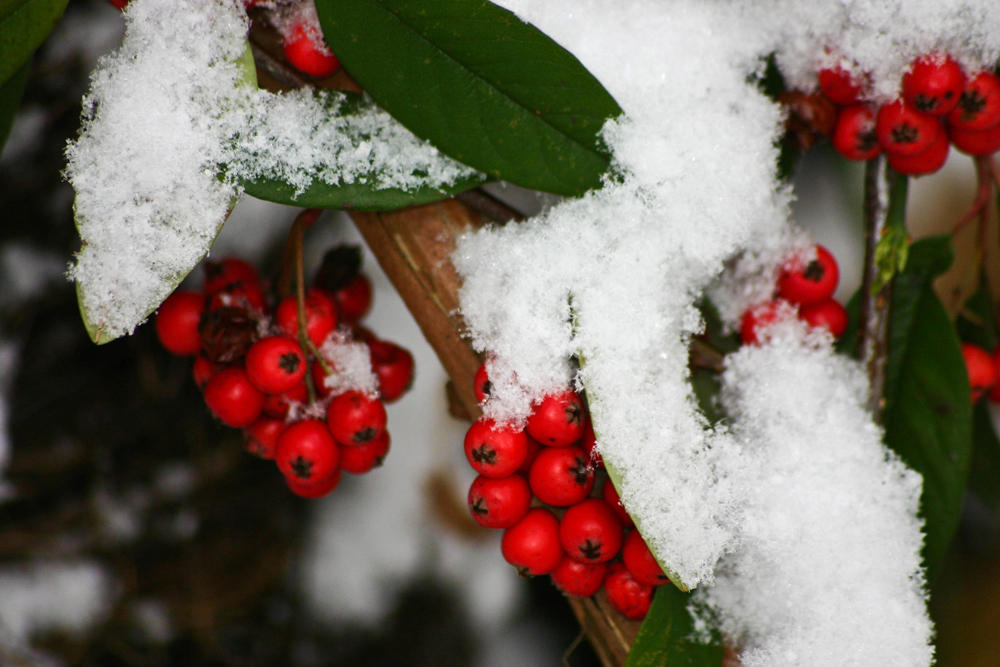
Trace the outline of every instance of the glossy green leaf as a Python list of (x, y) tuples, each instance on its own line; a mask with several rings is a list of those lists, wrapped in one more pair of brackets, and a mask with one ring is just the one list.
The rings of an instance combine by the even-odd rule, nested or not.
[(720, 667), (723, 657), (723, 649), (718, 640), (705, 644), (692, 640), (693, 626), (687, 607), (690, 595), (666, 584), (657, 588), (653, 602), (628, 656), (626, 667)]
[(924, 560), (929, 580), (934, 580), (959, 521), (970, 462), (972, 439), (972, 412), (966, 372), (956, 333), (944, 307), (933, 290), (932, 280), (951, 264), (952, 254), (949, 236), (937, 236), (912, 244), (906, 270), (897, 275), (894, 286), (884, 420), (886, 444), (910, 466), (923, 475), (924, 483), (920, 511), (925, 520)]
[(28, 80), (31, 64), (30, 59), (8, 80), (0, 86), (0, 156), (8, 137)]
[(24, 64), (49, 34), (65, 10), (69, 0), (0, 0), (0, 83), (5, 82)]
[(614, 99), (575, 57), (544, 34), (510, 12), (483, 0), (317, 0), (316, 5), (326, 40), (350, 72), (378, 104), (419, 137), (429, 141), (446, 154), (491, 176), (528, 188), (572, 196), (600, 186), (610, 161), (597, 135), (606, 120), (622, 113)]

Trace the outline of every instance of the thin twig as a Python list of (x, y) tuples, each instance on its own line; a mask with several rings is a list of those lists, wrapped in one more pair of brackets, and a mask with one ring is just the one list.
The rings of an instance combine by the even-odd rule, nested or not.
[(955, 235), (963, 229), (966, 224), (977, 217), (982, 219), (987, 209), (993, 190), (993, 179), (989, 162), (992, 158), (988, 156), (981, 156), (976, 158), (977, 179), (978, 185), (976, 198), (970, 208), (955, 225), (951, 233)]
[(566, 650), (562, 657), (562, 663), (564, 667), (570, 667), (569, 659), (582, 642), (585, 637), (585, 632), (581, 629), (574, 640)]
[[(289, 234), (289, 242), (285, 252), (290, 245), (294, 254), (298, 331), (299, 341), (303, 351), (310, 351), (316, 359), (320, 358), (308, 335), (305, 302), (305, 287), (303, 253), (303, 240), (305, 229), (313, 224), (322, 212), (322, 209), (306, 209), (296, 217)], [(308, 399), (310, 404), (316, 401), (316, 392), (307, 361), (307, 370), (305, 377)]]
[(858, 345), (859, 356), (868, 378), (870, 390), (868, 408), (876, 423), (880, 423), (884, 407), (884, 396), (887, 366), (890, 304), (893, 281), (889, 280), (879, 292), (873, 294), (873, 287), (879, 277), (879, 268), (876, 261), (876, 247), (888, 225), (893, 175), (883, 154), (866, 163), (864, 214), (865, 220), (866, 246)]

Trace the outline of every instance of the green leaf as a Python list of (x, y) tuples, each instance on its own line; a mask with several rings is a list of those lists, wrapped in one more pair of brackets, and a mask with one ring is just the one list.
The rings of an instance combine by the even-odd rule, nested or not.
[(1000, 512), (1000, 444), (991, 421), (987, 401), (983, 400), (974, 409), (973, 427), (974, 443), (972, 459), (970, 467), (968, 488), (995, 513)]
[(31, 64), (30, 59), (8, 80), (0, 86), (0, 155), (8, 137), (28, 80)]
[(690, 594), (682, 592), (674, 587), (665, 585), (657, 588), (653, 602), (627, 658), (626, 667), (718, 667), (722, 664), (723, 648), (718, 641), (705, 644), (692, 640), (693, 628), (691, 616), (687, 609)]
[(29, 58), (49, 34), (66, 9), (69, 0), (0, 0), (0, 82), (6, 82)]
[(622, 114), (613, 98), (576, 58), (536, 28), (519, 20), (514, 14), (483, 0), (317, 0), (316, 6), (326, 40), (353, 77), (357, 79), (376, 102), (420, 138), (428, 140), (446, 154), (497, 179), (533, 189), (574, 196), (600, 186), (610, 160), (597, 135), (606, 120)]
[(945, 309), (933, 290), (932, 280), (951, 264), (952, 254), (949, 236), (926, 238), (912, 246), (906, 271), (898, 275), (895, 282), (892, 306), (884, 420), (886, 444), (911, 467), (923, 475), (924, 485), (921, 500), (921, 513), (925, 520), (924, 560), (930, 582), (935, 577), (958, 523), (971, 456), (972, 414), (967, 375), (957, 336)]
[(988, 291), (981, 286), (965, 303), (956, 320), (956, 329), (960, 340), (976, 344), (987, 350), (993, 350), (997, 345), (998, 339), (993, 310)]

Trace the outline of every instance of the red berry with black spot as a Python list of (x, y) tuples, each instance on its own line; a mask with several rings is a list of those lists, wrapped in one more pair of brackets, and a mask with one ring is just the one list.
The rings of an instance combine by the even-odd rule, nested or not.
[(287, 336), (271, 336), (259, 340), (251, 346), (246, 356), (246, 372), (251, 382), (265, 394), (281, 394), (290, 391), (304, 379), (307, 368), (306, 358), (297, 341)]
[(288, 35), (283, 42), (283, 51), (288, 62), (299, 71), (313, 77), (322, 78), (332, 75), (340, 68), (340, 61), (332, 52), (315, 29), (301, 23), (293, 26)]
[(609, 566), (604, 585), (605, 591), (609, 602), (613, 608), (626, 617), (635, 620), (641, 620), (647, 615), (652, 599), (654, 591), (653, 587), (640, 583), (634, 579), (622, 563), (614, 563)]
[(963, 342), (960, 347), (965, 364), (969, 381), (972, 404), (978, 403), (984, 393), (988, 392), (996, 383), (997, 377), (997, 372), (990, 354), (979, 346), (971, 343)]
[(987, 129), (1000, 123), (1000, 78), (994, 72), (984, 71), (966, 81), (957, 105), (947, 115), (948, 124), (952, 127), (968, 131), (979, 131)]
[(338, 471), (340, 463), (340, 449), (323, 420), (310, 419), (288, 425), (277, 441), (275, 460), (278, 467), (288, 480), (294, 480), (298, 486), (311, 486), (325, 482)]
[(363, 318), (369, 311), (372, 303), (372, 284), (364, 274), (359, 273), (345, 285), (333, 293), (333, 297), (340, 316), (345, 322), (352, 323), (356, 322)]
[[(307, 335), (314, 345), (320, 346), (329, 334), (336, 329), (338, 322), (336, 307), (319, 290), (309, 289), (305, 296), (305, 315)], [(287, 297), (280, 302), (275, 314), (275, 318), (279, 327), (289, 336), (297, 339), (299, 334), (298, 313), (297, 301), (295, 297)]]
[(492, 390), (492, 384), (489, 379), (486, 366), (486, 361), (477, 370), (474, 380), (474, 390), (478, 403), (483, 404), (489, 397)]
[(223, 423), (236, 428), (244, 428), (256, 421), (261, 414), (266, 396), (252, 385), (242, 367), (232, 366), (219, 371), (205, 386), (204, 399), (209, 408)]
[(949, 129), (949, 138), (956, 148), (964, 153), (974, 156), (980, 156), (991, 155), (1000, 149), (1000, 122), (998, 124), (988, 129), (977, 131), (968, 131), (953, 127)]
[(506, 561), (518, 569), (521, 576), (534, 576), (551, 573), (558, 567), (564, 555), (559, 539), (559, 521), (552, 512), (544, 508), (534, 508), (529, 510), (522, 520), (504, 532), (501, 542), (501, 552)]
[(608, 567), (606, 563), (583, 563), (566, 555), (555, 570), (550, 574), (553, 584), (564, 594), (581, 598), (593, 596), (599, 591), (604, 582)]
[(622, 550), (622, 559), (625, 566), (633, 578), (641, 584), (655, 587), (669, 582), (669, 578), (666, 576), (642, 537), (637, 530), (633, 530), (625, 538)]
[(212, 294), (231, 284), (243, 282), (248, 283), (259, 283), (258, 273), (252, 264), (236, 258), (225, 258), (218, 262), (205, 260), (205, 271), (204, 290), (206, 294)]
[(507, 477), (496, 479), (480, 475), (473, 481), (468, 494), (468, 505), (473, 519), (483, 527), (494, 529), (504, 529), (512, 527), (525, 517), (530, 507), (532, 496), (527, 480), (521, 475), (515, 474)]
[(263, 416), (246, 428), (245, 434), (246, 438), (245, 447), (249, 452), (265, 459), (274, 459), (277, 446), (278, 439), (286, 426), (284, 420)]
[(620, 497), (616, 489), (610, 479), (606, 479), (603, 485), (601, 496), (615, 512), (624, 527), (629, 528), (634, 527), (634, 522), (621, 503)]
[(397, 400), (412, 387), (414, 376), (414, 360), (412, 354), (404, 348), (388, 341), (372, 341), (369, 345), (372, 367), (378, 379), (380, 396), (384, 402), (391, 403)]
[(319, 498), (327, 495), (337, 488), (342, 479), (342, 471), (338, 469), (335, 473), (325, 480), (312, 484), (302, 484), (291, 478), (285, 477), (286, 483), (290, 490), (301, 497), (311, 499)]
[(846, 309), (840, 303), (833, 299), (827, 300), (800, 308), (799, 317), (811, 327), (816, 328), (821, 327), (827, 329), (832, 335), (834, 339), (840, 339), (847, 327), (849, 319)]
[(558, 393), (547, 395), (535, 406), (527, 422), (527, 432), (541, 444), (554, 447), (563, 447), (576, 442), (582, 437), (588, 417), (582, 398), (575, 392), (567, 390)]
[(820, 88), (824, 95), (836, 104), (844, 106), (854, 104), (860, 101), (862, 91), (861, 86), (856, 83), (850, 72), (844, 69), (839, 64), (829, 68), (825, 68), (819, 71), (818, 80)]
[(945, 115), (959, 103), (965, 78), (959, 64), (949, 56), (941, 54), (931, 54), (917, 58), (903, 78), (902, 88), (903, 98), (919, 112), (935, 116)]
[(942, 130), (937, 136), (931, 146), (923, 152), (913, 156), (903, 156), (887, 153), (889, 165), (898, 173), (913, 176), (930, 174), (938, 171), (946, 163), (950, 147), (947, 133)]
[(287, 418), (293, 403), (300, 404), (305, 404), (308, 400), (308, 391), (304, 382), (299, 382), (295, 386), (281, 394), (273, 394), (266, 397), (265, 403), (263, 411), (266, 415), (283, 420)]
[(940, 118), (922, 113), (900, 99), (880, 107), (876, 117), (875, 132), (881, 146), (887, 153), (902, 156), (914, 156), (930, 148), (942, 127)]
[(594, 471), (587, 455), (578, 446), (553, 448), (544, 447), (537, 456), (529, 472), (529, 484), (535, 496), (544, 503), (559, 507), (565, 507), (576, 504), (588, 496), (594, 484)]
[[(996, 347), (990, 355), (996, 379), (1000, 379), (1000, 347)], [(992, 389), (988, 393), (988, 399), (993, 403), (1000, 403), (1000, 382), (995, 382)]]
[(881, 153), (882, 149), (875, 133), (875, 112), (866, 104), (855, 104), (844, 108), (839, 111), (831, 142), (835, 149), (849, 160), (864, 161), (872, 159)]
[(380, 436), (386, 429), (387, 417), (384, 405), (376, 398), (359, 391), (349, 391), (334, 398), (328, 407), (327, 422), (334, 438), (343, 445), (348, 446), (366, 443)]
[(567, 509), (560, 522), (560, 541), (565, 552), (571, 557), (582, 562), (595, 563), (608, 561), (618, 554), (623, 545), (623, 527), (615, 512), (604, 500), (597, 498), (587, 498)]
[(376, 467), (380, 467), (389, 451), (391, 439), (388, 431), (384, 430), (382, 434), (365, 443), (341, 447), (341, 466), (343, 470), (355, 475), (366, 474)]
[(792, 303), (803, 305), (807, 305), (827, 300), (834, 294), (839, 280), (839, 268), (833, 255), (821, 245), (815, 245), (815, 258), (807, 259), (799, 255), (792, 257), (783, 267), (778, 283), (778, 296)]
[(521, 466), (527, 454), (528, 446), (526, 434), (522, 431), (502, 426), (490, 419), (481, 416), (468, 430), (464, 440), (464, 448), (467, 459), (476, 472), (487, 477), (496, 478), (506, 477), (516, 472)]
[(202, 338), (199, 330), (199, 326), (205, 306), (204, 294), (192, 291), (175, 291), (159, 307), (155, 321), (155, 328), (160, 343), (172, 354), (180, 356), (196, 355), (202, 349)]

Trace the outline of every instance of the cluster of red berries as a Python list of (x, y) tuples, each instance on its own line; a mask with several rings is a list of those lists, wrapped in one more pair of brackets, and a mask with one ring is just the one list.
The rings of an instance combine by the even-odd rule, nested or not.
[[(378, 339), (358, 323), (371, 307), (372, 288), (367, 278), (357, 271), (361, 255), (357, 248), (340, 247), (329, 252), (304, 302), (306, 336), (313, 346), (300, 346), (298, 302), (294, 296), (280, 300), (272, 311), (262, 282), (252, 264), (233, 258), (207, 263), (203, 291), (175, 291), (160, 307), (154, 323), (161, 344), (174, 355), (194, 356), (193, 375), (211, 412), (224, 424), (245, 430), (247, 450), (265, 459), (274, 460), (292, 491), (304, 497), (322, 497), (337, 487), (343, 471), (362, 475), (381, 463), (389, 448), (384, 402), (396, 401), (410, 386), (413, 375), (413, 356), (399, 345)], [(337, 349), (359, 345), (368, 346), (372, 373), (378, 378), (378, 395), (343, 387), (344, 382), (329, 382), (337, 379)], [(354, 269), (343, 270), (344, 258), (354, 258)]]
[[(479, 475), (469, 489), (468, 505), (474, 519), (484, 527), (505, 530), (500, 547), (504, 558), (524, 576), (550, 575), (554, 584), (567, 595), (589, 598), (603, 587), (612, 606), (628, 618), (642, 619), (649, 609), (655, 587), (669, 581), (625, 511), (595, 449), (595, 435), (583, 397), (570, 389), (544, 397), (534, 408), (525, 429), (518, 430), (481, 417), (469, 428), (463, 445), (469, 462)], [(481, 404), (489, 397), (491, 386), (484, 363), (475, 377), (475, 392)]]
[(985, 394), (992, 403), (1000, 403), (1000, 351), (1000, 347), (995, 348), (992, 353), (973, 343), (963, 342), (961, 348), (969, 379), (972, 404), (976, 404)]
[(793, 256), (783, 267), (778, 281), (776, 298), (752, 308), (743, 315), (740, 332), (741, 341), (745, 344), (760, 344), (759, 331), (782, 317), (784, 312), (790, 312), (797, 307), (797, 317), (813, 328), (821, 327), (827, 329), (836, 340), (842, 336), (848, 325), (848, 315), (844, 307), (832, 297), (839, 281), (839, 268), (833, 255), (823, 246), (816, 245), (809, 251), (815, 253), (815, 258), (808, 261), (801, 255)]
[(1000, 78), (992, 71), (965, 74), (959, 64), (948, 55), (935, 53), (917, 58), (902, 79), (902, 97), (878, 108), (862, 100), (865, 82), (839, 66), (821, 70), (818, 76), (820, 89), (830, 100), (840, 106), (832, 139), (833, 146), (844, 156), (853, 160), (868, 160), (885, 151), (891, 167), (901, 174), (916, 175), (934, 173), (945, 163), (951, 143), (960, 151), (975, 156), (989, 155), (1000, 149)]

